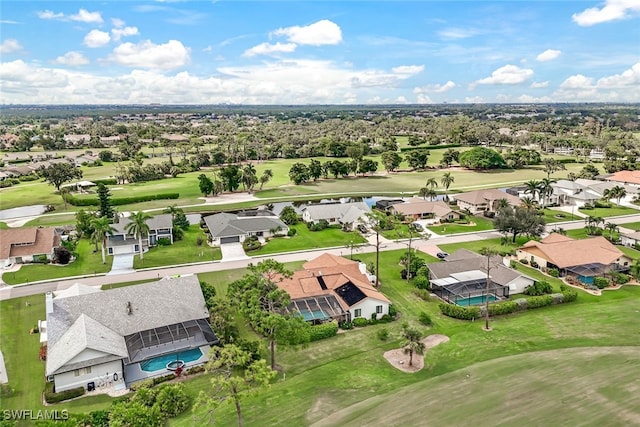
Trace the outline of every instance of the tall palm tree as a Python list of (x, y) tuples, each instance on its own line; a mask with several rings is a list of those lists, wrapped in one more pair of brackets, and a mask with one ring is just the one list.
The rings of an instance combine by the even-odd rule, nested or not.
[(445, 194), (448, 201), (448, 195), (446, 195), (451, 184), (454, 183), (454, 178), (451, 174), (450, 172), (445, 172), (447, 173), (444, 173), (441, 179), (441, 183), (445, 189)]
[(244, 186), (248, 193), (252, 193), (251, 192), (258, 180), (255, 167), (251, 163), (247, 163), (242, 170), (242, 182)]
[(543, 200), (543, 204), (542, 207), (545, 208), (546, 206), (546, 202), (549, 196), (553, 195), (553, 188), (552, 184), (556, 182), (556, 179), (547, 178), (543, 178), (540, 182), (539, 189), (539, 193)]
[(426, 186), (432, 189), (434, 189), (438, 187), (438, 183), (436, 178), (432, 177), (426, 181)]
[(153, 218), (149, 214), (143, 211), (139, 211), (130, 216), (131, 222), (126, 225), (125, 229), (128, 234), (132, 234), (138, 238), (139, 246), (139, 251), (140, 259), (143, 260), (143, 250), (142, 237), (145, 233), (147, 236), (150, 230), (146, 220)]
[(420, 331), (414, 328), (409, 327), (408, 325), (404, 325), (402, 335), (404, 339), (403, 346), (403, 350), (405, 354), (409, 354), (409, 366), (413, 366), (413, 355), (416, 354), (423, 355), (425, 348), (425, 344), (421, 341), (422, 335)]
[(525, 197), (521, 199), (521, 204), (525, 209), (533, 211), (537, 209), (537, 202), (531, 197)]
[(524, 191), (525, 194), (530, 194), (531, 196), (534, 200), (538, 200), (538, 197), (540, 193), (540, 181), (536, 180), (530, 180), (526, 182), (525, 183), (525, 187), (526, 187)]
[(609, 231), (609, 236), (611, 241), (613, 241), (613, 234), (618, 231), (618, 225), (614, 223), (608, 222), (605, 225), (605, 229)]
[(92, 237), (95, 242), (101, 242), (101, 246), (102, 260), (103, 264), (106, 264), (106, 246), (107, 236), (112, 235), (116, 230), (112, 226), (110, 222), (111, 218), (107, 217), (98, 217), (100, 218), (95, 218), (91, 221), (91, 225), (93, 229)]
[(490, 275), (491, 265), (490, 263), (491, 257), (498, 254), (498, 251), (492, 248), (488, 247), (483, 247), (480, 251), (481, 255), (485, 256), (487, 261), (486, 274), (486, 282), (485, 305), (485, 330), (490, 330), (489, 321), (489, 299), (491, 283), (491, 279)]
[(264, 184), (271, 180), (273, 177), (273, 171), (270, 169), (265, 169), (259, 179), (260, 185), (260, 190), (262, 190)]
[(437, 195), (436, 191), (432, 188), (428, 187), (422, 187), (419, 191), (419, 195), (425, 199), (425, 201), (428, 197), (430, 200), (436, 199)]

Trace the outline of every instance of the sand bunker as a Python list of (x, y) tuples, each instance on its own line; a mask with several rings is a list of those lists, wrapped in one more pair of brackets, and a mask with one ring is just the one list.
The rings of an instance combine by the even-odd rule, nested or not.
[[(405, 354), (403, 348), (391, 350), (384, 353), (385, 359), (394, 367), (404, 372), (414, 373), (424, 368), (424, 355), (413, 354), (413, 363), (411, 367), (409, 364), (409, 353)], [(449, 337), (441, 334), (434, 334), (426, 337), (421, 340), (425, 345), (425, 355), (428, 350), (438, 345), (449, 341)]]

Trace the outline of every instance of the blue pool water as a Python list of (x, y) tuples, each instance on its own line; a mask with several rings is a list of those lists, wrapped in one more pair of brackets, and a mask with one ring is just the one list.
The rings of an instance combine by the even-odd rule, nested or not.
[(148, 372), (152, 372), (166, 369), (166, 366), (169, 362), (177, 360), (181, 360), (186, 363), (194, 361), (200, 358), (203, 354), (199, 348), (195, 348), (184, 352), (170, 354), (151, 359), (141, 363), (141, 370)]
[[(484, 304), (486, 301), (484, 294), (483, 296), (476, 296), (468, 298), (460, 298), (456, 300), (456, 304), (460, 306), (466, 306)], [(489, 302), (493, 302), (498, 300), (498, 298), (493, 295), (489, 295)]]

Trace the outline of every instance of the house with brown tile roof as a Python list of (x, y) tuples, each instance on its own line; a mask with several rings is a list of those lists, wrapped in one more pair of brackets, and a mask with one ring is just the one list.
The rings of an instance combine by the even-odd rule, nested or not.
[(623, 171), (619, 171), (609, 175), (605, 177), (605, 181), (610, 181), (637, 186), (640, 186), (640, 171), (636, 170), (633, 171), (625, 170)]
[(54, 249), (60, 245), (60, 237), (53, 226), (44, 228), (24, 228), (4, 229), (0, 230), (0, 265), (5, 266), (15, 263), (27, 263), (42, 260), (51, 260), (54, 255)]
[(282, 278), (276, 285), (287, 292), (291, 299), (290, 310), (299, 312), (308, 321), (316, 323), (332, 320), (349, 321), (359, 317), (370, 319), (375, 315), (378, 319), (389, 312), (389, 307), (391, 303), (387, 297), (374, 287), (371, 280), (372, 276), (367, 274), (365, 264), (326, 253), (302, 265), (304, 269), (294, 272), (291, 278)]
[(605, 238), (600, 236), (583, 239), (574, 239), (554, 233), (539, 241), (532, 240), (516, 250), (517, 259), (536, 263), (542, 268), (552, 269), (557, 268), (561, 276), (569, 275), (576, 277), (584, 283), (591, 283), (594, 277), (603, 275), (611, 271), (627, 271), (632, 260)]
[(418, 220), (419, 219), (431, 219), (433, 223), (440, 222), (444, 220), (454, 220), (460, 218), (460, 214), (452, 210), (447, 203), (440, 201), (428, 201), (421, 198), (413, 197), (401, 203), (394, 204), (388, 208), (390, 213), (403, 215), (406, 219)]
[(514, 196), (498, 189), (485, 189), (481, 190), (473, 191), (470, 192), (451, 195), (461, 210), (468, 209), (472, 214), (476, 214), (485, 212), (496, 212), (498, 208), (500, 199), (504, 199), (512, 206), (518, 206), (521, 204), (521, 200), (516, 196)]

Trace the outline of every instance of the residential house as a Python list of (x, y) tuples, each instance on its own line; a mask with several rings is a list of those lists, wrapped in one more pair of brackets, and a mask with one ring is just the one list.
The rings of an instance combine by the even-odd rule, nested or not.
[(628, 169), (623, 171), (619, 171), (612, 174), (606, 175), (603, 177), (605, 181), (618, 183), (627, 184), (637, 187), (640, 187), (640, 170), (629, 171)]
[[(134, 235), (127, 233), (127, 227), (131, 222), (131, 218), (120, 218), (119, 222), (111, 225), (116, 230), (112, 235), (108, 236), (107, 245), (107, 250), (109, 255), (132, 253), (139, 252), (139, 239)], [(149, 247), (157, 245), (159, 239), (167, 239), (170, 244), (173, 244), (173, 226), (171, 214), (160, 214), (145, 221), (149, 228), (149, 234), (142, 237), (143, 251), (148, 250)]]
[(640, 231), (634, 231), (636, 232), (626, 233), (620, 233), (620, 237), (622, 245), (629, 247), (634, 247), (640, 244)]
[(396, 204), (403, 203), (405, 199), (382, 199), (375, 202), (375, 208), (379, 210), (386, 211)]
[(376, 277), (367, 273), (365, 264), (326, 253), (302, 265), (303, 269), (295, 272), (291, 278), (284, 278), (276, 282), (278, 287), (286, 291), (291, 296), (291, 304), (288, 309), (297, 311), (308, 321), (316, 323), (330, 320), (351, 321), (356, 318), (370, 319), (374, 316), (380, 318), (389, 312), (390, 300), (372, 284)]
[(350, 202), (348, 203), (326, 203), (306, 206), (302, 211), (302, 218), (304, 222), (309, 223), (313, 222), (316, 223), (322, 220), (326, 221), (331, 225), (339, 224), (346, 229), (351, 229), (359, 222), (366, 222), (366, 216), (371, 210), (367, 204), (363, 202)]
[(470, 192), (450, 195), (450, 197), (454, 199), (461, 210), (469, 210), (473, 215), (486, 212), (496, 212), (499, 206), (500, 200), (504, 199), (512, 206), (517, 206), (521, 204), (521, 202), (519, 198), (498, 189), (484, 189), (482, 190), (472, 191)]
[(517, 250), (516, 256), (520, 260), (525, 260), (530, 263), (536, 263), (542, 269), (558, 269), (560, 276), (572, 276), (585, 283), (592, 283), (594, 277), (603, 275), (611, 271), (627, 271), (632, 260), (605, 238), (600, 236), (583, 239), (574, 239), (556, 233), (552, 233), (540, 241), (531, 240)]
[(63, 137), (63, 139), (67, 144), (74, 145), (84, 145), (89, 143), (91, 139), (91, 135), (89, 134), (68, 134)]
[(614, 182), (606, 182), (595, 180), (583, 179), (581, 178), (574, 181), (564, 180), (559, 180), (552, 184), (553, 190), (553, 194), (550, 199), (550, 203), (556, 203), (562, 205), (568, 205), (581, 207), (587, 204), (592, 204), (600, 200), (605, 196), (605, 192), (616, 186), (621, 186), (627, 191), (626, 201), (638, 193), (638, 188), (628, 185), (621, 184)]
[(15, 263), (17, 264), (50, 260), (54, 258), (54, 251), (60, 244), (61, 238), (54, 227), (39, 227), (37, 228), (22, 228), (0, 229), (0, 266), (7, 266)]
[[(433, 292), (444, 300), (462, 305), (472, 305), (484, 302), (484, 295), (486, 295), (487, 257), (465, 249), (461, 249), (447, 256), (446, 261), (426, 264), (429, 270), (430, 281)], [(489, 258), (490, 293), (495, 299), (505, 298), (512, 294), (522, 293), (528, 287), (535, 283), (534, 279), (506, 266), (502, 256), (496, 255)]]
[(253, 213), (242, 213), (238, 214), (222, 213), (207, 216), (203, 218), (209, 231), (211, 246), (217, 246), (228, 243), (244, 242), (246, 238), (254, 236), (263, 239), (278, 235), (286, 235), (289, 230), (288, 226), (281, 221), (276, 215), (269, 211), (264, 210), (260, 210)]
[(167, 277), (154, 282), (106, 290), (77, 283), (67, 290), (46, 294), (46, 323), (40, 322), (46, 335), (42, 337), (47, 346), (46, 371), (47, 380), (54, 383), (56, 392), (83, 386), (87, 390), (114, 388), (127, 388), (131, 383), (148, 378), (169, 374), (174, 367), (169, 362), (185, 368), (205, 363), (210, 346), (219, 343), (208, 322), (209, 315), (197, 276), (188, 275), (177, 277)]
[(444, 221), (451, 221), (460, 218), (460, 214), (452, 210), (448, 204), (442, 201), (428, 201), (417, 197), (413, 197), (401, 203), (395, 204), (389, 207), (389, 213), (402, 215), (406, 219), (415, 220), (426, 219), (431, 223), (436, 223)]

